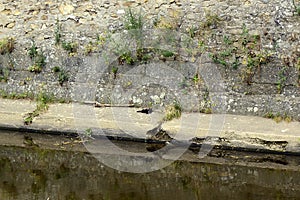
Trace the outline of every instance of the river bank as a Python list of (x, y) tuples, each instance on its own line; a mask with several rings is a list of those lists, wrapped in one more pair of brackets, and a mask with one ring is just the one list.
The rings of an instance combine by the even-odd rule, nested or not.
[[(24, 116), (36, 108), (36, 102), (27, 100), (18, 100), (0, 99), (0, 165), (3, 166), (0, 176), (3, 181), (0, 185), (0, 197), (4, 199), (8, 198), (21, 199), (27, 198), (54, 199), (66, 198), (81, 199), (168, 199), (175, 193), (174, 199), (181, 199), (185, 198), (194, 199), (207, 198), (222, 199), (226, 198), (235, 199), (255, 199), (259, 198), (270, 199), (296, 199), (299, 195), (299, 186), (298, 177), (300, 173), (299, 145), (300, 141), (299, 122), (284, 122), (276, 123), (274, 120), (250, 116), (224, 115), (224, 123), (219, 135), (208, 135), (209, 123), (214, 121), (216, 116), (196, 113), (182, 113), (181, 118), (166, 122), (161, 127), (178, 142), (191, 138), (203, 138), (207, 135), (215, 139), (206, 139), (204, 143), (211, 143), (213, 147), (205, 156), (200, 157), (196, 139), (192, 144), (176, 161), (169, 155), (161, 155), (160, 160), (173, 160), (166, 167), (146, 173), (135, 174), (111, 169), (99, 159), (99, 155), (105, 158), (129, 158), (135, 161), (139, 157), (143, 157), (144, 161), (155, 160), (155, 154), (148, 153), (162, 148), (161, 144), (165, 145), (164, 141), (149, 142), (146, 138), (146, 132), (155, 126), (161, 114), (156, 111), (148, 115), (136, 112), (139, 108), (119, 108), (115, 111), (113, 107), (95, 107), (91, 104), (49, 104), (48, 110), (36, 117), (30, 125), (24, 125)], [(90, 144), (101, 140), (112, 143), (92, 152)], [(121, 152), (114, 151), (113, 144), (125, 151)], [(99, 136), (107, 136), (112, 140), (104, 140)], [(180, 137), (174, 134), (181, 128)], [(89, 111), (94, 110), (94, 117)], [(196, 124), (197, 128), (192, 130)], [(115, 115), (118, 110), (118, 116)]]
[[(111, 139), (141, 142), (147, 141), (146, 133), (158, 126), (163, 114), (159, 110), (155, 110), (150, 114), (138, 113), (139, 108), (115, 107), (95, 107), (91, 104), (79, 104), (75, 103), (63, 104), (58, 103), (54, 104), (49, 104), (48, 110), (33, 119), (32, 124), (24, 125), (24, 116), (34, 110), (36, 106), (36, 102), (28, 100), (18, 100), (0, 99), (0, 125), (1, 129), (26, 132), (30, 132), (45, 133), (55, 135), (65, 135), (74, 136), (78, 135), (82, 138), (88, 138), (107, 137)], [(192, 113), (182, 113), (181, 118), (166, 122), (161, 125), (161, 129), (173, 139), (172, 141), (188, 141), (195, 146), (208, 143), (214, 146), (218, 146), (233, 149), (241, 149), (247, 151), (277, 152), (281, 154), (300, 154), (300, 123), (295, 121), (291, 122), (280, 122), (278, 123), (271, 119), (251, 116)], [(153, 142), (166, 142), (166, 139), (155, 138)]]

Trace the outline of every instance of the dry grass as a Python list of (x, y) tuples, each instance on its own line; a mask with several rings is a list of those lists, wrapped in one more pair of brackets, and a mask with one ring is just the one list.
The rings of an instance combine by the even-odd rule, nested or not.
[(175, 103), (166, 107), (166, 111), (165, 115), (163, 119), (165, 121), (169, 121), (176, 118), (177, 119), (181, 117), (181, 113), (182, 111), (181, 106), (177, 103)]
[(3, 54), (10, 53), (14, 50), (15, 46), (15, 39), (10, 37), (7, 37), (0, 40), (0, 54)]

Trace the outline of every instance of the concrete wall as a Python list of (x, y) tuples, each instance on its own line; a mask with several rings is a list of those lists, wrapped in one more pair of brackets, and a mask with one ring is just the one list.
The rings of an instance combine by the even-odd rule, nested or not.
[[(238, 1), (228, 0), (203, 0), (179, 1), (175, 0), (165, 1), (160, 0), (104, 1), (47, 1), (23, 0), (16, 1), (0, 0), (0, 38), (14, 37), (16, 41), (15, 50), (10, 54), (0, 55), (0, 67), (3, 76), (5, 69), (8, 76), (7, 82), (2, 81), (0, 88), (4, 91), (22, 93), (27, 91), (38, 93), (42, 88), (62, 98), (70, 98), (74, 100), (89, 100), (96, 99), (104, 103), (112, 103), (112, 92), (123, 96), (132, 95), (128, 98), (114, 97), (123, 103), (129, 99), (137, 104), (144, 105), (152, 101), (169, 103), (179, 98), (185, 110), (198, 111), (202, 107), (209, 106), (205, 97), (207, 88), (204, 82), (199, 82), (195, 85), (193, 79), (199, 72), (199, 64), (203, 67), (214, 65), (223, 79), (226, 99), (223, 108), (215, 108), (215, 112), (222, 112), (258, 115), (263, 115), (268, 112), (290, 115), (300, 120), (299, 90), (300, 18), (297, 14), (292, 0), (242, 0)], [(145, 24), (144, 28), (151, 39), (151, 33), (172, 29), (178, 36), (184, 35), (188, 36), (193, 29), (194, 48), (198, 49), (194, 60), (187, 50), (179, 52), (183, 60), (168, 61), (154, 60), (150, 62), (150, 66), (119, 66), (118, 77), (112, 77), (111, 69), (119, 57), (111, 53), (113, 46), (108, 38), (124, 32), (125, 13), (129, 7), (134, 11), (142, 13)], [(259, 35), (259, 41), (254, 53), (270, 52), (270, 61), (261, 65), (252, 72), (250, 84), (245, 81), (245, 75), (249, 69), (245, 53), (240, 43), (243, 33), (243, 27), (247, 27), (248, 36)], [(137, 78), (144, 74), (142, 69), (147, 71), (146, 75), (152, 77), (151, 64), (165, 70), (160, 71), (159, 80), (168, 80), (173, 83), (162, 86), (150, 84), (149, 89), (143, 89), (142, 85), (147, 83), (125, 79), (134, 67)], [(239, 52), (233, 54), (241, 62), (237, 69), (222, 66), (207, 58), (207, 54), (216, 54), (234, 46)], [(33, 39), (38, 48), (46, 57), (46, 64), (41, 73), (30, 73), (27, 67), (33, 64), (28, 55), (28, 50), (32, 45)], [(61, 41), (77, 43), (78, 47), (77, 53), (72, 56), (59, 45), (55, 45), (55, 32), (60, 25)], [(69, 81), (61, 86), (58, 82), (58, 76), (50, 70), (55, 66), (59, 66), (69, 73)], [(89, 55), (85, 55), (86, 50), (89, 43), (95, 46), (97, 35), (106, 40), (106, 44), (97, 46), (95, 51)], [(78, 82), (92, 82), (88, 87), (98, 89), (89, 93), (81, 86), (78, 90)], [(178, 80), (170, 78), (170, 68), (179, 72)], [(234, 40), (231, 46), (224, 44), (224, 34)], [(199, 42), (203, 43), (205, 48), (198, 47)], [(295, 5), (300, 5), (300, 1), (294, 0)], [(73, 93), (87, 94), (82, 96)], [(232, 58), (226, 58), (229, 63)], [(129, 94), (130, 89), (135, 91)], [(165, 39), (164, 44), (169, 45)], [(124, 39), (129, 41), (128, 37)]]

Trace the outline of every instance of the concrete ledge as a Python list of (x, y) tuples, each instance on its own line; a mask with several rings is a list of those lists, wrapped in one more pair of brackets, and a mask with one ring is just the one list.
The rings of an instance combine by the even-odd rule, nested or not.
[[(156, 142), (160, 143), (163, 141), (157, 141), (147, 140), (146, 136), (146, 132), (157, 126), (158, 122), (162, 119), (163, 113), (159, 111), (155, 111), (151, 114), (145, 114), (136, 112), (138, 108), (96, 108), (91, 105), (79, 104), (51, 104), (48, 111), (35, 118), (31, 125), (24, 125), (23, 121), (23, 117), (27, 112), (31, 112), (35, 107), (35, 103), (27, 100), (16, 100), (0, 99), (0, 128), (2, 129), (26, 132), (34, 132), (58, 135), (81, 136), (85, 137), (86, 131), (90, 129), (92, 138), (106, 137), (116, 140), (123, 140), (141, 142)], [(268, 152), (300, 155), (300, 122), (285, 122), (277, 123), (272, 120), (259, 117), (232, 115), (209, 115), (197, 113), (183, 113), (181, 118), (164, 123), (161, 127), (175, 140), (169, 141), (177, 144), (181, 142), (184, 144), (188, 142), (192, 143), (194, 148), (202, 145), (203, 143), (213, 145), (220, 148), (241, 150), (245, 151)], [(215, 122), (223, 123), (216, 126), (214, 124)]]

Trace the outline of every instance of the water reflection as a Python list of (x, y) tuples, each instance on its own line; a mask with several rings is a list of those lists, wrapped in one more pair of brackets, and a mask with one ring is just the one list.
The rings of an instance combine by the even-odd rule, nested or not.
[(52, 150), (44, 150), (39, 148), (5, 147), (0, 147), (0, 199), (25, 200), (38, 199), (36, 200), (47, 199), (85, 200), (128, 199), (218, 199), (296, 199), (300, 197), (300, 170), (278, 170), (274, 169), (239, 166), (228, 164), (220, 164), (200, 163), (181, 161), (176, 161), (171, 165), (161, 170), (144, 174), (135, 174), (120, 172), (106, 167), (97, 161), (93, 156), (83, 152), (75, 152)]

